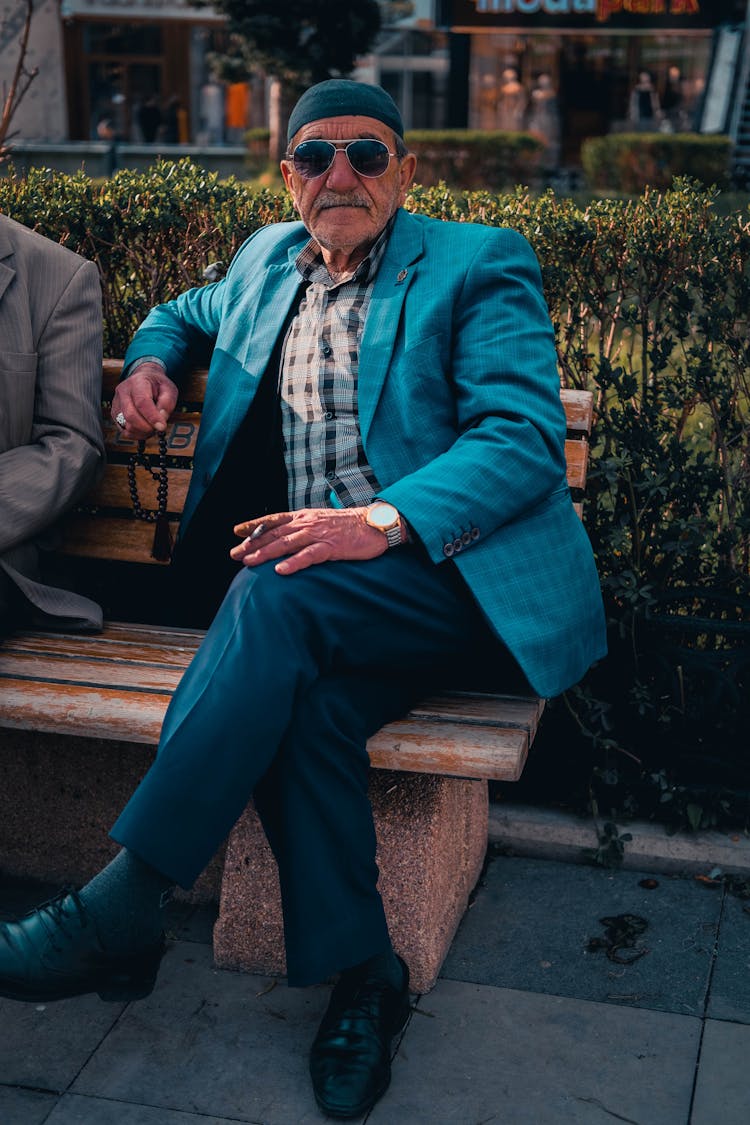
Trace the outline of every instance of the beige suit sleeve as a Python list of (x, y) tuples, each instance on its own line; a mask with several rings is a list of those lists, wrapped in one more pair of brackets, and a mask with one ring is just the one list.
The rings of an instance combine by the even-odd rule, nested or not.
[[(38, 337), (32, 426), (29, 440), (0, 454), (0, 554), (39, 534), (79, 500), (95, 482), (103, 466), (103, 443), (101, 419), (102, 341), (101, 294), (97, 270), (93, 263), (83, 262), (63, 286)], [(33, 286), (55, 285), (53, 262), (47, 278), (34, 277)], [(35, 300), (31, 290), (29, 300)]]

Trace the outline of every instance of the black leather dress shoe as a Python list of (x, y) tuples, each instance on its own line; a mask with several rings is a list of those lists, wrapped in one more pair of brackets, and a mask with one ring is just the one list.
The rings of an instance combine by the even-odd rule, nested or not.
[(102, 1000), (124, 1001), (142, 998), (151, 993), (165, 945), (163, 936), (152, 946), (130, 953), (110, 953), (103, 948), (94, 923), (76, 892), (62, 893), (17, 922), (0, 924), (0, 996), (23, 1001), (46, 1002), (96, 991)]
[(310, 1070), (315, 1097), (319, 1108), (330, 1117), (343, 1119), (360, 1116), (371, 1108), (387, 1089), (391, 1076), (390, 1044), (392, 1039), (405, 1025), (409, 1015), (409, 975), (407, 965), (399, 958), (403, 973), (403, 986), (398, 990), (378, 976), (365, 976), (358, 980), (346, 975), (337, 983), (310, 1052)]

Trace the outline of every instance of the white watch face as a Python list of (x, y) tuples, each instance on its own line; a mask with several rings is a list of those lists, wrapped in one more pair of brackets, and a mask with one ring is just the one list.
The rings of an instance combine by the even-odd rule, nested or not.
[(393, 527), (398, 523), (399, 517), (397, 510), (391, 505), (383, 502), (372, 507), (368, 513), (367, 522), (372, 526), (381, 530), (386, 530)]

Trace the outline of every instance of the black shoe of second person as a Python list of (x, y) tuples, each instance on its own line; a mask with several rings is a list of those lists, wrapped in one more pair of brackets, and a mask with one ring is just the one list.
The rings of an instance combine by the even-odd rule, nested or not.
[(143, 998), (152, 992), (165, 946), (163, 935), (151, 946), (125, 953), (111, 953), (103, 947), (93, 919), (76, 892), (63, 892), (18, 921), (0, 924), (0, 996), (21, 1001), (46, 1002), (94, 992), (104, 1000), (125, 1001)]
[(341, 1119), (359, 1117), (369, 1110), (388, 1088), (391, 1076), (390, 1048), (392, 1039), (405, 1027), (410, 1012), (408, 967), (399, 957), (403, 973), (402, 985), (399, 989), (377, 976), (368, 975), (358, 979), (344, 974), (335, 987), (310, 1052), (310, 1070), (315, 1097), (320, 1110), (331, 1117)]

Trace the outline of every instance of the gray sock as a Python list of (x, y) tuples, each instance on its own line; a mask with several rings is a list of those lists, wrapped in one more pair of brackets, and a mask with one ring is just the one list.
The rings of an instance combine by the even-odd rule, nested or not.
[(104, 947), (113, 952), (123, 952), (140, 949), (158, 941), (163, 929), (163, 913), (174, 886), (173, 882), (124, 847), (113, 860), (80, 891), (80, 897), (94, 920)]

